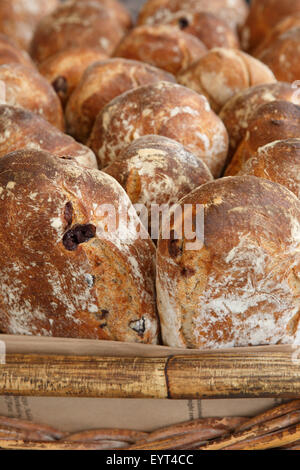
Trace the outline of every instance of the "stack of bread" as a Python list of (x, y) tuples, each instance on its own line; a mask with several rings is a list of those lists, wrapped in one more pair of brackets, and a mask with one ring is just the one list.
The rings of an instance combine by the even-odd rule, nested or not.
[[(68, 0), (64, 2), (36, 0), (17, 0), (0, 2), (0, 331), (7, 334), (38, 335), (136, 342), (186, 348), (218, 348), (300, 343), (300, 67), (300, 0), (253, 0), (249, 8), (244, 0), (147, 0), (134, 24), (125, 6), (119, 0)], [(155, 221), (152, 217), (152, 208), (163, 210)]]

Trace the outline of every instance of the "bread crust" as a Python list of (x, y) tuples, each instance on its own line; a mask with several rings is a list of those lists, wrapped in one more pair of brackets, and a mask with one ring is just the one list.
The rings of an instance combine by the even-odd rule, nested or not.
[(244, 90), (237, 94), (226, 103), (220, 112), (219, 116), (224, 123), (229, 135), (229, 148), (228, 161), (230, 161), (247, 132), (249, 120), (261, 105), (271, 102), (280, 100), (288, 101), (298, 105), (300, 105), (300, 98), (299, 94), (295, 93), (295, 88), (290, 84), (282, 82), (277, 82), (275, 83), (259, 85)]
[(92, 64), (98, 61), (104, 60), (108, 57), (97, 49), (93, 49), (81, 47), (74, 47), (72, 48), (61, 51), (42, 62), (38, 67), (39, 71), (53, 87), (61, 100), (63, 106), (64, 108), (70, 96), (79, 83), (85, 70)]
[[(281, 185), (253, 176), (222, 178), (198, 188), (180, 201), (181, 205), (190, 204), (195, 208), (195, 203), (204, 206), (204, 246), (198, 250), (187, 250), (187, 238), (179, 236), (178, 240), (160, 240), (158, 245), (157, 266), (157, 286), (158, 306), (164, 344), (175, 347), (199, 348), (221, 348), (294, 343), (299, 344), (299, 314), (300, 304), (299, 277), (300, 261), (299, 256), (300, 204), (295, 195)], [(177, 218), (173, 229), (178, 231), (182, 225), (182, 218)], [(189, 210), (187, 217), (192, 217)]]
[(259, 148), (253, 157), (250, 158), (242, 167), (238, 175), (251, 175), (267, 179), (285, 186), (299, 198), (300, 198), (300, 138), (295, 139), (279, 140)]
[(59, 129), (64, 130), (65, 126), (64, 121), (64, 117), (60, 101), (53, 89), (49, 84), (35, 69), (19, 64), (12, 63), (0, 66), (0, 82), (4, 83), (5, 87), (5, 100), (6, 104), (14, 106), (19, 106), (29, 110), (39, 115)]
[(0, 33), (0, 65), (8, 64), (13, 63), (19, 63), (23, 65), (28, 66), (34, 67), (34, 65), (26, 51), (21, 49), (11, 38), (5, 35)]
[(180, 143), (189, 151), (204, 161), (214, 176), (220, 175), (226, 159), (228, 148), (228, 136), (224, 125), (211, 109), (205, 97), (200, 95), (193, 91), (176, 84), (165, 82), (160, 82), (156, 84), (137, 88), (121, 95), (110, 102), (99, 114), (95, 122), (88, 144), (97, 156), (100, 168), (107, 166), (118, 158), (122, 150), (139, 137), (146, 135), (154, 134), (172, 138)]
[[(148, 343), (156, 343), (158, 330), (154, 293), (154, 246), (149, 238), (135, 240), (132, 226), (139, 222), (135, 212), (131, 210), (129, 216), (130, 224), (123, 234), (127, 237), (123, 241), (112, 231), (104, 238), (106, 220), (98, 213), (99, 205), (108, 204), (127, 210), (131, 205), (127, 195), (114, 179), (97, 170), (87, 170), (55, 158), (49, 153), (26, 150), (10, 154), (0, 159), (0, 185), (2, 189), (0, 201), (1, 224), (0, 231), (1, 254), (0, 327), (3, 332), (11, 334), (29, 334), (62, 337), (86, 338)], [(14, 243), (7, 243), (7, 234)]]
[(172, 26), (168, 25), (156, 25), (152, 26), (146, 25), (135, 27), (121, 42), (114, 53), (114, 57), (121, 57), (129, 59), (136, 60), (153, 65), (169, 72), (175, 75), (184, 70), (200, 58), (207, 52), (207, 48), (199, 39)]
[(299, 26), (286, 31), (282, 34), (268, 47), (259, 53), (258, 58), (272, 70), (277, 80), (289, 82), (291, 83), (299, 79), (300, 75), (300, 50), (299, 46), (300, 36), (300, 26)]
[(219, 112), (228, 100), (232, 98), (236, 93), (255, 85), (275, 82), (276, 80), (272, 72), (266, 65), (247, 54), (237, 50), (221, 48), (214, 48), (178, 76), (178, 82), (206, 96), (215, 112)]
[(253, 114), (249, 122), (247, 131), (245, 136), (234, 155), (225, 172), (226, 176), (234, 176), (239, 172), (244, 163), (256, 153), (259, 148), (267, 144), (278, 140), (282, 140), (292, 138), (296, 138), (299, 136), (300, 116), (300, 106), (284, 101), (275, 101), (261, 106)]
[(186, 16), (190, 12), (206, 12), (213, 13), (230, 26), (233, 30), (244, 23), (245, 20), (248, 13), (248, 6), (244, 0), (210, 0), (209, 2), (205, 0), (148, 0), (143, 7), (139, 15), (138, 24), (153, 24), (156, 22), (163, 22), (173, 17), (178, 13), (182, 16)]
[(128, 90), (144, 85), (155, 83), (159, 81), (166, 81), (175, 82), (175, 78), (166, 72), (150, 65), (135, 61), (119, 58), (115, 58), (99, 62), (94, 64), (87, 69), (77, 87), (70, 98), (66, 110), (66, 120), (68, 132), (78, 140), (85, 143), (90, 135), (96, 118), (99, 113), (110, 101)]
[(12, 38), (21, 48), (26, 49), (29, 47), (33, 32), (41, 18), (54, 10), (59, 4), (59, 0), (1, 0), (0, 7), (0, 32)]
[(32, 58), (38, 63), (43, 61), (64, 49), (71, 47), (87, 47), (96, 48), (101, 52), (110, 56), (126, 32), (116, 17), (114, 11), (109, 9), (104, 5), (97, 1), (88, 0), (82, 1), (68, 2), (63, 4), (51, 14), (44, 17), (40, 22), (36, 29), (32, 40), (30, 49)]
[(241, 33), (241, 40), (243, 49), (250, 51), (255, 50), (259, 45), (268, 35), (275, 26), (283, 19), (288, 16), (296, 14), (300, 12), (300, 0), (264, 0), (263, 2), (260, 0), (252, 0), (251, 2), (249, 14), (243, 27)]
[(97, 168), (97, 163), (96, 158), (92, 151), (87, 147), (76, 142), (73, 138), (63, 133), (42, 118), (38, 115), (22, 108), (5, 105), (0, 105), (0, 158), (11, 152), (23, 149), (45, 151), (57, 156), (76, 163), (82, 167), (91, 168)]

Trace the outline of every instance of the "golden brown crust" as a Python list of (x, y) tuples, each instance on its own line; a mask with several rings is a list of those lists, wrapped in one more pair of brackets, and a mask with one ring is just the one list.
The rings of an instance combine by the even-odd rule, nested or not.
[[(132, 209), (129, 216), (130, 223), (129, 228), (122, 227), (123, 242), (115, 232), (104, 233), (105, 225), (109, 223), (98, 211), (103, 204), (109, 204), (116, 209), (126, 210), (132, 207), (126, 194), (114, 179), (97, 170), (87, 170), (55, 158), (49, 153), (26, 150), (10, 154), (0, 159), (0, 184), (1, 188), (0, 211), (2, 222), (0, 232), (1, 255), (0, 318), (1, 331), (12, 334), (28, 334), (67, 337), (103, 339), (148, 343), (156, 343), (158, 328), (155, 306), (154, 289), (154, 246), (149, 237), (137, 240), (132, 226), (140, 222)], [(14, 244), (7, 242), (7, 233)]]
[(0, 34), (0, 65), (14, 63), (18, 63), (29, 66), (34, 66), (34, 65), (26, 51), (19, 48), (17, 44), (10, 38), (4, 34)]
[(152, 203), (160, 205), (164, 204), (173, 205), (180, 199), (197, 187), (212, 180), (213, 178), (207, 166), (198, 158), (189, 152), (180, 144), (174, 140), (162, 136), (153, 135), (140, 138), (136, 140), (120, 154), (119, 159), (114, 162), (103, 170), (103, 171), (116, 179), (126, 191), (130, 198), (133, 204), (144, 204), (150, 212)]
[(0, 105), (0, 158), (11, 152), (23, 149), (47, 151), (53, 155), (75, 162), (81, 166), (89, 168), (97, 168), (97, 164), (96, 157), (90, 149), (78, 143), (71, 137), (61, 132), (38, 115), (22, 108), (4, 105)]
[(296, 92), (295, 88), (290, 84), (282, 82), (277, 82), (270, 84), (258, 85), (242, 91), (229, 100), (222, 109), (219, 116), (224, 123), (229, 135), (229, 150), (228, 159), (230, 160), (247, 132), (249, 120), (253, 114), (261, 105), (278, 100), (284, 100), (300, 105), (300, 96)]
[(69, 100), (66, 110), (66, 119), (68, 132), (81, 142), (86, 142), (90, 134), (96, 118), (98, 114), (103, 108), (107, 104), (114, 98), (131, 89), (144, 85), (155, 83), (159, 81), (166, 81), (175, 82), (174, 77), (166, 72), (152, 66), (136, 61), (132, 61), (127, 59), (115, 58), (97, 63), (88, 68), (84, 74), (81, 81)]
[(196, 37), (179, 30), (173, 26), (167, 25), (157, 25), (151, 26), (147, 25), (143, 25), (133, 29), (121, 42), (115, 51), (114, 56), (141, 61), (158, 67), (175, 75), (184, 70), (207, 52), (206, 46)]
[(257, 0), (252, 0), (251, 2), (249, 14), (241, 33), (242, 45), (245, 50), (252, 51), (265, 39), (274, 27), (278, 23), (287, 16), (292, 16), (300, 11), (300, 0), (263, 0), (265, 1)]
[(71, 47), (78, 47), (82, 46), (90, 48), (96, 48), (101, 52), (107, 55), (112, 54), (117, 45), (124, 35), (124, 30), (118, 21), (113, 10), (108, 9), (98, 1), (82, 0), (78, 2), (69, 2), (59, 7), (52, 14), (45, 16), (36, 29), (31, 45), (31, 55), (35, 61), (39, 63), (43, 61), (64, 49)]
[(183, 16), (187, 15), (190, 12), (204, 12), (213, 13), (228, 24), (233, 29), (243, 24), (248, 13), (248, 6), (244, 0), (210, 0), (209, 2), (206, 0), (148, 0), (143, 7), (140, 13), (138, 21), (139, 24), (155, 24), (155, 22), (163, 22), (179, 14)]
[(299, 47), (300, 37), (300, 26), (291, 29), (282, 34), (268, 47), (259, 53), (258, 58), (263, 62), (271, 69), (278, 80), (289, 82), (293, 82), (300, 78), (300, 51)]
[(281, 35), (289, 30), (293, 29), (300, 26), (300, 11), (292, 16), (285, 17), (285, 18), (275, 25), (275, 26), (266, 37), (258, 46), (252, 53), (255, 57), (259, 57), (260, 53), (272, 45)]
[[(132, 26), (132, 20), (131, 15), (129, 11), (126, 7), (121, 1), (117, 0), (92, 0), (95, 1), (108, 10), (112, 11), (114, 15), (114, 16), (123, 29), (126, 30), (130, 29)], [(78, 4), (79, 1), (83, 2), (90, 1), (88, 0), (76, 0)]]
[(244, 163), (256, 153), (258, 149), (269, 143), (279, 140), (283, 140), (291, 138), (296, 138), (299, 136), (300, 116), (300, 106), (284, 101), (275, 101), (261, 106), (253, 114), (248, 124), (248, 128), (245, 136), (238, 148), (231, 162), (224, 173), (228, 176), (234, 176), (239, 172)]
[(300, 199), (300, 138), (295, 139), (279, 140), (259, 148), (253, 157), (250, 158), (242, 167), (238, 175), (251, 175), (266, 179), (280, 184), (286, 187), (291, 191)]
[(0, 32), (5, 34), (15, 40), (22, 49), (27, 49), (30, 43), (34, 29), (42, 17), (53, 11), (59, 4), (59, 0), (1, 0), (0, 5)]
[[(201, 249), (193, 250), (189, 239), (179, 236), (177, 241), (174, 232), (171, 240), (160, 240), (158, 246), (157, 269), (157, 286), (158, 304), (164, 344), (171, 346), (195, 348), (223, 348), (299, 342), (299, 315), (300, 305), (299, 278), (300, 202), (289, 190), (275, 183), (251, 176), (221, 178), (202, 186), (181, 200), (181, 206), (189, 204), (196, 210), (196, 204), (200, 204), (204, 211), (204, 244)], [(183, 221), (182, 217), (178, 217), (171, 229), (179, 232)], [(191, 211), (187, 211), (184, 220), (191, 219)]]
[(228, 148), (228, 136), (224, 125), (211, 109), (205, 97), (198, 94), (191, 90), (176, 84), (165, 82), (160, 82), (156, 84), (140, 87), (122, 94), (109, 103), (99, 114), (95, 122), (88, 144), (97, 156), (100, 167), (105, 167), (117, 159), (121, 152), (125, 148), (133, 141), (142, 136), (152, 134), (165, 136), (178, 141), (189, 151), (204, 161), (214, 176), (220, 175), (226, 159)]
[(220, 48), (216, 48), (211, 50), (199, 60), (178, 76), (179, 83), (205, 95), (208, 99), (214, 111), (219, 112), (226, 102), (236, 94), (242, 90), (258, 84), (271, 83), (277, 81), (269, 68), (261, 62), (255, 59), (249, 55), (238, 50)]
[(36, 113), (45, 119), (59, 129), (64, 131), (64, 117), (60, 101), (53, 89), (48, 83), (37, 71), (30, 67), (12, 63), (0, 66), (0, 82), (5, 83), (5, 102), (9, 105), (22, 107)]
[(101, 60), (105, 60), (107, 56), (96, 49), (81, 47), (72, 47), (74, 48), (65, 49), (47, 59), (39, 65), (39, 71), (53, 87), (60, 98), (63, 106), (65, 106), (70, 96), (79, 83), (85, 70), (93, 63)]

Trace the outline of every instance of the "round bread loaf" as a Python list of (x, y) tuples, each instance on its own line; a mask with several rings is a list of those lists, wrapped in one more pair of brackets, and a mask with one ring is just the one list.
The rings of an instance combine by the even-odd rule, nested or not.
[(1, 0), (0, 5), (0, 32), (14, 39), (23, 49), (27, 49), (30, 43), (34, 29), (42, 17), (48, 14), (56, 8), (59, 4), (59, 0)]
[(271, 70), (262, 63), (242, 51), (222, 48), (214, 48), (178, 76), (178, 82), (200, 93), (205, 95), (208, 99), (214, 111), (219, 112), (227, 101), (240, 91), (255, 85), (275, 82), (276, 80)]
[(205, 97), (200, 95), (193, 91), (176, 84), (165, 82), (160, 82), (156, 84), (140, 87), (122, 94), (110, 102), (98, 115), (93, 128), (88, 144), (97, 156), (100, 168), (107, 166), (118, 158), (122, 150), (139, 137), (152, 134), (165, 136), (178, 141), (189, 151), (204, 161), (214, 176), (219, 176), (226, 160), (228, 148), (228, 136), (224, 125), (211, 109)]
[[(129, 30), (132, 26), (132, 20), (131, 15), (129, 11), (124, 4), (123, 0), (119, 1), (120, 0), (92, 0), (92, 1), (97, 3), (101, 6), (110, 11), (124, 30)], [(84, 3), (90, 0), (76, 0), (77, 4), (80, 2)]]
[[(157, 268), (157, 285), (158, 307), (164, 344), (174, 347), (201, 348), (220, 348), (299, 343), (300, 273), (300, 202), (289, 190), (273, 182), (251, 176), (223, 178), (200, 187), (181, 200), (182, 214), (175, 217), (171, 226), (170, 239), (160, 239), (158, 245)], [(192, 240), (192, 233), (181, 236), (180, 232), (184, 223), (195, 223), (197, 214), (204, 213), (204, 241), (201, 245), (201, 237)]]
[(111, 100), (125, 92), (136, 87), (155, 83), (161, 81), (165, 81), (176, 82), (173, 76), (164, 71), (144, 63), (118, 58), (116, 58), (96, 63), (88, 68), (70, 98), (66, 110), (66, 119), (68, 132), (81, 142), (86, 142), (90, 134), (96, 118), (99, 113)]
[(220, 112), (219, 116), (224, 123), (229, 135), (229, 151), (228, 158), (231, 159), (246, 134), (248, 127), (248, 123), (252, 115), (261, 105), (278, 100), (285, 100), (300, 105), (300, 96), (296, 93), (296, 89), (290, 84), (281, 82), (276, 82), (276, 83), (260, 85), (246, 89), (237, 94), (227, 102)]
[(280, 184), (286, 187), (291, 191), (300, 199), (300, 138), (295, 139), (289, 139), (272, 142), (258, 149), (255, 155), (245, 162), (238, 175), (251, 175), (267, 179)]
[(104, 54), (96, 49), (93, 49), (81, 47), (66, 49), (61, 51), (47, 59), (39, 65), (39, 71), (53, 87), (60, 98), (63, 106), (65, 106), (70, 96), (78, 84), (85, 70), (93, 63), (108, 58)]
[(287, 31), (281, 35), (266, 49), (259, 53), (258, 58), (271, 69), (278, 80), (292, 83), (300, 78), (300, 26)]
[(84, 167), (91, 168), (97, 168), (97, 163), (96, 158), (92, 151), (87, 147), (76, 142), (72, 137), (68, 136), (60, 131), (55, 127), (38, 115), (22, 108), (5, 105), (0, 105), (0, 157), (17, 150), (25, 149), (42, 150), (62, 158), (71, 160)]
[(284, 101), (275, 101), (263, 105), (258, 108), (249, 121), (247, 131), (245, 136), (234, 155), (226, 171), (226, 176), (232, 176), (236, 175), (247, 160), (256, 154), (257, 150), (269, 143), (279, 140), (283, 140), (293, 138), (298, 138), (300, 134), (300, 106)]
[[(14, 243), (3, 243), (1, 249), (0, 328), (4, 333), (99, 339), (147, 343), (157, 343), (158, 331), (154, 292), (154, 262), (155, 248), (146, 231), (141, 227), (143, 238), (137, 238), (135, 228), (140, 222), (125, 192), (113, 178), (97, 170), (87, 170), (58, 159), (47, 153), (31, 150), (24, 150), (7, 155), (0, 159), (0, 185), (1, 189), (0, 208), (1, 219), (0, 238), (7, 240), (7, 235)], [(105, 231), (119, 210), (128, 215), (128, 225), (124, 224), (116, 230)], [(110, 211), (108, 217), (103, 217), (102, 208)]]
[(284, 33), (290, 30), (295, 28), (300, 27), (300, 11), (292, 16), (286, 17), (278, 23), (252, 53), (255, 57), (259, 56), (261, 52), (267, 49)]
[(165, 204), (170, 206), (197, 187), (213, 179), (208, 167), (198, 158), (186, 150), (182, 145), (175, 141), (161, 136), (151, 135), (137, 139), (120, 154), (119, 158), (107, 167), (103, 171), (116, 179), (126, 191), (133, 204), (140, 204), (147, 208), (148, 216), (144, 222), (148, 224), (148, 228), (152, 229), (153, 239), (158, 233), (158, 223), (153, 223), (151, 215), (151, 208), (155, 205), (161, 206)]
[(107, 55), (113, 54), (112, 53), (124, 35), (124, 30), (116, 18), (114, 11), (107, 8), (97, 1), (78, 1), (68, 2), (58, 8), (51, 14), (44, 17), (40, 22), (35, 31), (31, 46), (31, 55), (34, 60), (39, 63), (43, 61), (64, 49), (72, 47), (79, 47), (98, 48), (99, 51)]
[(157, 25), (151, 26), (147, 25), (143, 25), (133, 29), (121, 42), (115, 51), (114, 56), (141, 61), (158, 67), (175, 75), (184, 70), (207, 52), (206, 46), (196, 37), (179, 30), (173, 26), (167, 25)]
[[(196, 12), (188, 11), (183, 17), (180, 11), (169, 17), (164, 18), (164, 24), (169, 24), (175, 26), (181, 30), (194, 36), (201, 40), (204, 45), (209, 49), (216, 47), (239, 48), (239, 40), (236, 32), (228, 26), (228, 24), (212, 13), (206, 12)], [(159, 18), (155, 24), (162, 24)]]
[(238, 25), (243, 25), (248, 13), (248, 6), (244, 0), (169, 0), (148, 0), (143, 7), (140, 13), (138, 21), (139, 24), (151, 24), (168, 22), (171, 18), (178, 17), (187, 17), (188, 13), (203, 12), (213, 13), (227, 23), (232, 29), (236, 29)]
[(64, 130), (64, 117), (60, 101), (53, 89), (45, 79), (37, 71), (30, 67), (12, 63), (0, 66), (0, 82), (5, 83), (5, 100), (6, 104), (14, 106), (19, 106), (32, 111), (39, 115), (61, 130)]
[(251, 0), (249, 15), (241, 32), (242, 47), (246, 50), (253, 51), (268, 35), (275, 26), (283, 19), (288, 16), (292, 16), (300, 11), (300, 0)]
[(29, 56), (26, 51), (19, 48), (17, 44), (10, 38), (4, 34), (0, 34), (0, 65), (14, 63), (18, 63), (29, 66), (34, 66)]

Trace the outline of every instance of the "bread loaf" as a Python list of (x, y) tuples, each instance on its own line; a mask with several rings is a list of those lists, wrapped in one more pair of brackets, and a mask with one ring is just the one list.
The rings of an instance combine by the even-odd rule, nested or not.
[[(122, 27), (125, 30), (129, 30), (132, 25), (132, 20), (131, 15), (129, 11), (124, 4), (123, 0), (92, 0), (97, 3), (101, 6), (110, 11), (114, 16), (117, 21)], [(76, 0), (77, 4), (80, 2), (84, 3), (91, 0)]]
[[(186, 208), (182, 217), (178, 216), (171, 226), (170, 239), (160, 239), (158, 246), (157, 269), (157, 286), (158, 306), (164, 344), (175, 347), (200, 348), (220, 348), (299, 343), (299, 316), (300, 300), (299, 295), (300, 241), (300, 203), (296, 196), (281, 185), (253, 176), (245, 176), (220, 179), (201, 186), (180, 201), (181, 206)], [(191, 236), (179, 235), (183, 224), (196, 222), (197, 204), (199, 213), (204, 210), (204, 244), (196, 249)]]
[[(0, 328), (4, 333), (113, 340), (156, 344), (158, 331), (154, 294), (154, 245), (141, 226), (144, 239), (137, 239), (135, 228), (140, 222), (125, 192), (113, 178), (96, 170), (86, 170), (58, 159), (45, 152), (24, 150), (7, 155), (0, 159), (0, 184), (1, 188), (0, 209), (1, 218), (0, 233), (1, 240), (7, 240), (7, 235), (14, 243), (1, 243)], [(121, 238), (117, 230), (105, 233), (105, 228), (114, 216), (112, 211), (106, 219), (100, 211), (104, 204), (115, 210), (127, 212), (129, 224), (123, 224)]]
[(19, 48), (17, 44), (12, 39), (5, 35), (0, 33), (0, 65), (14, 63), (18, 63), (29, 66), (33, 66), (33, 63), (30, 58), (26, 51)]
[(162, 136), (152, 135), (139, 138), (136, 140), (120, 154), (119, 159), (115, 161), (103, 170), (103, 171), (116, 179), (126, 191), (133, 204), (141, 204), (147, 208), (149, 217), (149, 222), (148, 227), (153, 229), (151, 217), (151, 209), (152, 205), (157, 205), (161, 206), (165, 204), (170, 206), (197, 187), (213, 179), (208, 167), (198, 158), (184, 149), (182, 145), (175, 141)]
[(251, 175), (267, 179), (285, 186), (299, 198), (300, 198), (300, 138), (295, 139), (279, 140), (259, 148), (254, 156), (249, 159), (242, 167), (238, 175)]
[(57, 8), (52, 14), (48, 15), (41, 20), (35, 31), (30, 50), (34, 60), (39, 63), (43, 61), (64, 49), (72, 47), (79, 47), (98, 48), (98, 51), (110, 56), (124, 35), (124, 29), (118, 21), (113, 11), (102, 5), (99, 1), (85, 0), (80, 0), (66, 3)]
[(245, 136), (234, 155), (234, 156), (226, 171), (226, 176), (232, 176), (236, 175), (247, 160), (256, 154), (257, 150), (267, 144), (278, 140), (282, 140), (299, 137), (300, 119), (300, 106), (284, 101), (275, 101), (261, 106), (253, 114), (249, 121), (247, 131)]
[(176, 27), (180, 30), (197, 37), (209, 49), (216, 47), (239, 48), (239, 41), (237, 33), (224, 21), (214, 14), (207, 12), (190, 11), (190, 10), (184, 13), (181, 11), (165, 17), (161, 20), (159, 17), (154, 24), (168, 24)]
[(138, 60), (158, 67), (171, 73), (176, 74), (184, 70), (190, 65), (205, 54), (207, 50), (206, 46), (196, 37), (179, 30), (173, 26), (165, 25), (157, 25), (151, 26), (147, 25), (143, 25), (133, 29), (121, 42), (114, 53), (115, 57), (123, 57), (129, 59)]
[(5, 101), (8, 105), (19, 106), (32, 111), (39, 115), (61, 130), (64, 130), (64, 117), (60, 101), (53, 89), (43, 77), (36, 71), (30, 67), (12, 63), (0, 66), (0, 82), (5, 83)]
[(34, 29), (42, 17), (48, 14), (56, 8), (59, 4), (59, 0), (1, 0), (0, 5), (0, 32), (10, 37), (16, 41), (21, 48), (27, 49), (31, 40)]
[(143, 7), (140, 13), (138, 22), (141, 24), (154, 24), (158, 22), (163, 23), (174, 17), (186, 17), (189, 13), (200, 12), (204, 12), (213, 13), (228, 24), (232, 29), (236, 29), (238, 26), (243, 24), (248, 13), (248, 6), (244, 0), (169, 0), (148, 0)]
[(95, 122), (88, 144), (97, 156), (100, 169), (107, 166), (118, 158), (122, 150), (139, 137), (152, 134), (173, 138), (183, 145), (186, 149), (200, 158), (205, 162), (214, 176), (220, 175), (226, 159), (228, 148), (228, 135), (222, 122), (211, 109), (205, 97), (200, 95), (193, 91), (176, 84), (165, 82), (160, 82), (156, 84), (137, 88), (121, 95), (110, 102), (99, 114)]
[(66, 49), (61, 51), (47, 59), (39, 65), (39, 71), (53, 87), (60, 98), (63, 106), (65, 106), (70, 96), (78, 84), (85, 70), (93, 63), (107, 58), (106, 55), (96, 49), (93, 49), (81, 47)]
[(0, 105), (0, 158), (11, 152), (23, 149), (47, 151), (53, 155), (75, 162), (81, 166), (89, 168), (97, 168), (97, 163), (96, 158), (92, 151), (87, 147), (78, 143), (71, 137), (63, 133), (42, 118), (38, 115), (22, 108), (5, 105)]
[(290, 84), (282, 82), (278, 82), (274, 83), (254, 86), (242, 91), (229, 100), (222, 109), (219, 115), (225, 125), (229, 135), (229, 151), (228, 158), (231, 159), (246, 134), (248, 127), (248, 123), (252, 115), (261, 105), (278, 100), (285, 100), (300, 105), (300, 96), (296, 92), (295, 88)]
[(68, 132), (81, 142), (86, 142), (90, 134), (96, 118), (98, 114), (103, 108), (107, 104), (116, 97), (129, 90), (143, 85), (152, 84), (161, 81), (165, 81), (176, 82), (173, 76), (164, 71), (144, 63), (118, 58), (116, 58), (96, 63), (87, 69), (78, 85), (71, 96), (66, 109), (66, 119)]
[(219, 112), (228, 100), (240, 91), (255, 85), (266, 83), (274, 83), (276, 80), (271, 70), (262, 63), (247, 54), (237, 50), (221, 48), (214, 48), (178, 76), (178, 82), (206, 96), (215, 112)]
[(252, 0), (250, 6), (250, 11), (244, 26), (241, 32), (242, 45), (245, 50), (252, 51), (264, 40), (275, 26), (283, 19), (288, 16), (292, 16), (300, 12), (300, 0)]
[(259, 53), (258, 58), (272, 70), (277, 80), (293, 82), (300, 78), (300, 48), (299, 44), (300, 40), (300, 26), (287, 31), (281, 35), (268, 47)]

